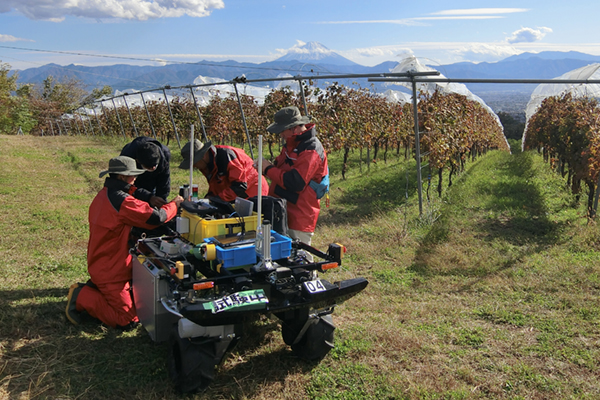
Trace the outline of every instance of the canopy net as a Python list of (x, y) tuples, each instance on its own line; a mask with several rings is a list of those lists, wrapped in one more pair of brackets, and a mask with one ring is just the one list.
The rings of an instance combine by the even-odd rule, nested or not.
[[(430, 94), (434, 93), (436, 90), (442, 93), (454, 93), (462, 95), (470, 100), (478, 103), (492, 115), (503, 132), (503, 127), (499, 118), (495, 112), (479, 97), (474, 94), (463, 84), (451, 82), (435, 82), (416, 82), (417, 90), (423, 92)], [(433, 68), (421, 64), (415, 56), (410, 56), (405, 58), (395, 67), (390, 71), (393, 73), (426, 72), (437, 71)], [(439, 75), (431, 76), (422, 76), (418, 79), (435, 79), (446, 78), (441, 72)], [(412, 89), (412, 82), (396, 82), (392, 84), (400, 85)]]
[[(534, 90), (526, 107), (526, 126), (530, 119), (537, 111), (545, 98), (556, 96), (562, 96), (570, 93), (574, 98), (581, 97), (600, 98), (600, 84), (574, 83), (562, 83), (552, 84), (548, 83), (538, 85)], [(600, 80), (600, 63), (594, 63), (568, 72), (553, 79), (557, 80)], [(523, 134), (522, 143), (525, 143), (527, 129), (525, 129), (525, 133)]]
[[(536, 87), (531, 96), (526, 108), (526, 116), (527, 122), (533, 116), (545, 98), (555, 96), (560, 96), (569, 93), (574, 97), (600, 97), (600, 84), (588, 84), (580, 83), (574, 84), (565, 83), (561, 84), (541, 84)], [(595, 63), (568, 72), (554, 79), (559, 80), (600, 80), (600, 63)]]

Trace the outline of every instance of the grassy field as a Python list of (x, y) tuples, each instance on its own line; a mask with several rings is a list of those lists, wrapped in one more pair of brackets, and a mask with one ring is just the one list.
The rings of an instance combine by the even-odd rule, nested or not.
[[(209, 399), (600, 399), (600, 238), (598, 225), (586, 221), (585, 210), (565, 188), (565, 182), (545, 165), (538, 154), (492, 152), (470, 164), (440, 200), (425, 176), (423, 214), (419, 216), (413, 163), (395, 159), (359, 167), (356, 153), (346, 180), (340, 179), (340, 158), (331, 154), (332, 171), (331, 206), (323, 209), (314, 241), (318, 248), (334, 241), (344, 243), (348, 249), (343, 268), (325, 275), (329, 281), (361, 276), (371, 281), (364, 292), (335, 309), (336, 346), (321, 363), (309, 363), (296, 359), (281, 338), (277, 319), (264, 318), (247, 324), (244, 339), (224, 361), (212, 386), (205, 392), (186, 398)], [(76, 137), (0, 136), (0, 273), (0, 399), (181, 399), (170, 385), (165, 367), (166, 346), (154, 344), (142, 327), (125, 333), (92, 323), (74, 327), (64, 317), (67, 289), (73, 282), (86, 280), (87, 208), (104, 181), (97, 176), (125, 143)], [(187, 181), (187, 172), (175, 170), (172, 177), (174, 189)], [(173, 165), (181, 160), (175, 143)]]

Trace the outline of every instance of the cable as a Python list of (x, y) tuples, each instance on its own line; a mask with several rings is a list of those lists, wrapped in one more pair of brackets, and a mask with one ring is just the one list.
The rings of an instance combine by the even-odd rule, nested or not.
[(261, 67), (257, 67), (233, 65), (220, 64), (214, 63), (198, 62), (173, 61), (162, 59), (153, 59), (132, 57), (97, 54), (91, 54), (65, 51), (34, 49), (0, 45), (0, 48), (29, 51), (60, 54), (64, 54), (84, 56), (92, 57), (105, 58), (119, 59), (154, 62), (160, 63), (181, 64), (196, 65), (213, 66), (231, 68), (239, 68), (275, 71), (282, 71), (286, 72), (289, 71), (302, 72), (304, 71), (285, 68)]

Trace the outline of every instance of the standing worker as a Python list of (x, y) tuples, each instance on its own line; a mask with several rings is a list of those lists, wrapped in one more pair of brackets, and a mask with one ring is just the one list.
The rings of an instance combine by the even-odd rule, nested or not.
[(310, 246), (320, 211), (320, 199), (329, 190), (329, 178), (327, 157), (323, 147), (317, 136), (315, 124), (310, 123), (310, 117), (301, 115), (298, 107), (292, 106), (283, 108), (274, 114), (274, 122), (267, 127), (267, 131), (280, 135), (286, 144), (281, 153), (273, 163), (263, 159), (262, 163), (263, 175), (268, 177), (271, 182), (269, 195), (287, 199), (288, 231), (289, 236)]
[(171, 186), (170, 177), (170, 166), (171, 154), (169, 148), (161, 144), (158, 140), (143, 136), (136, 138), (122, 149), (120, 155), (129, 157), (135, 159), (138, 167), (145, 170), (136, 180), (137, 191), (135, 197), (145, 201), (154, 207), (161, 207), (165, 204), (170, 193)]
[(134, 159), (123, 155), (110, 160), (108, 170), (101, 172), (99, 177), (109, 174), (105, 181), (103, 189), (96, 195), (89, 208), (89, 226), (90, 234), (87, 253), (88, 270), (91, 279), (85, 284), (76, 283), (71, 286), (68, 295), (66, 314), (69, 321), (76, 325), (81, 322), (81, 313), (85, 311), (91, 316), (114, 328), (128, 329), (136, 325), (138, 320), (130, 292), (132, 275), (132, 256), (129, 252), (129, 240), (132, 226), (153, 229), (175, 217), (179, 206), (183, 199), (180, 195), (157, 210), (145, 202), (134, 197), (136, 177), (144, 173), (145, 169), (138, 169)]
[[(258, 173), (253, 167), (253, 161), (242, 149), (223, 145), (213, 145), (210, 141), (203, 143), (197, 139), (193, 140), (193, 166), (201, 171), (207, 180), (209, 187), (206, 197), (216, 196), (225, 201), (232, 202), (238, 197), (246, 199), (258, 195)], [(178, 168), (189, 169), (190, 163), (190, 141), (184, 145), (181, 151), (183, 161)], [(263, 176), (262, 181), (262, 195), (267, 195), (269, 190), (268, 183)]]

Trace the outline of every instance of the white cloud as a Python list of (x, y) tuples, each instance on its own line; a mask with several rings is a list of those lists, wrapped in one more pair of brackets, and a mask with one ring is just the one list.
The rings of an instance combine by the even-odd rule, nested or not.
[(543, 39), (547, 33), (552, 33), (552, 28), (542, 27), (537, 29), (529, 28), (522, 28), (512, 33), (512, 36), (506, 38), (507, 43), (529, 43), (537, 41)]
[(360, 48), (353, 50), (357, 53), (362, 56), (367, 57), (374, 57), (391, 56), (395, 54), (395, 50), (379, 47), (373, 47), (371, 48)]
[(0, 42), (12, 42), (25, 41), (32, 42), (34, 41), (30, 39), (18, 38), (11, 35), (0, 34)]
[(212, 10), (224, 8), (223, 0), (130, 0), (126, 1), (114, 0), (2, 0), (0, 7), (0, 12), (4, 13), (13, 10), (20, 13), (33, 20), (46, 20), (56, 22), (60, 22), (67, 16), (82, 17), (96, 19), (111, 19), (144, 20), (167, 17), (179, 17), (186, 15), (193, 17), (204, 17), (210, 15)]
[(302, 47), (306, 45), (306, 42), (305, 42), (301, 40), (296, 40), (297, 44), (288, 49), (276, 49), (277, 52), (285, 54), (286, 53), (308, 53), (308, 49), (303, 49)]
[(452, 50), (452, 53), (465, 61), (472, 62), (484, 62), (482, 61), (491, 62), (498, 61), (510, 56), (518, 54), (522, 52), (511, 46), (505, 44), (483, 43), (465, 43), (464, 45)]
[(518, 8), (475, 8), (473, 9), (462, 9), (446, 10), (438, 12), (432, 13), (432, 15), (450, 15), (454, 16), (459, 15), (478, 15), (499, 14), (516, 13), (521, 12), (525, 12), (529, 11), (528, 9)]
[(428, 17), (424, 17), (414, 18), (414, 20), (481, 20), (494, 19), (505, 18), (501, 16), (479, 15), (464, 15), (460, 16), (450, 16)]
[(418, 18), (410, 19), (386, 20), (363, 20), (335, 21), (326, 21), (314, 22), (317, 24), (392, 24), (410, 26), (418, 26), (423, 24), (416, 21)]
[(503, 14), (527, 12), (530, 9), (518, 8), (475, 8), (471, 9), (457, 9), (447, 10), (431, 13), (432, 16), (419, 17), (400, 19), (378, 20), (369, 20), (329, 21), (315, 22), (318, 24), (395, 24), (409, 26), (418, 26), (423, 24), (418, 21), (441, 20), (479, 20), (504, 18)]
[(506, 43), (448, 42), (406, 42), (398, 45), (378, 46), (367, 48), (358, 48), (345, 51), (336, 51), (341, 55), (360, 64), (367, 65), (375, 65), (384, 61), (398, 61), (408, 56), (415, 56), (432, 65), (441, 65), (464, 61), (469, 62), (494, 62), (522, 52), (522, 50)]
[(496, 62), (513, 55), (517, 55), (525, 52), (538, 53), (542, 51), (558, 51), (562, 52), (575, 51), (595, 55), (600, 55), (600, 43), (556, 43), (534, 42), (509, 43), (505, 41), (495, 43), (473, 42), (405, 42), (397, 45), (379, 46), (364, 48), (351, 49), (335, 52), (359, 64), (373, 66), (386, 61), (399, 61), (409, 55), (413, 55), (420, 60), (426, 60), (427, 65), (442, 65), (460, 62)]

